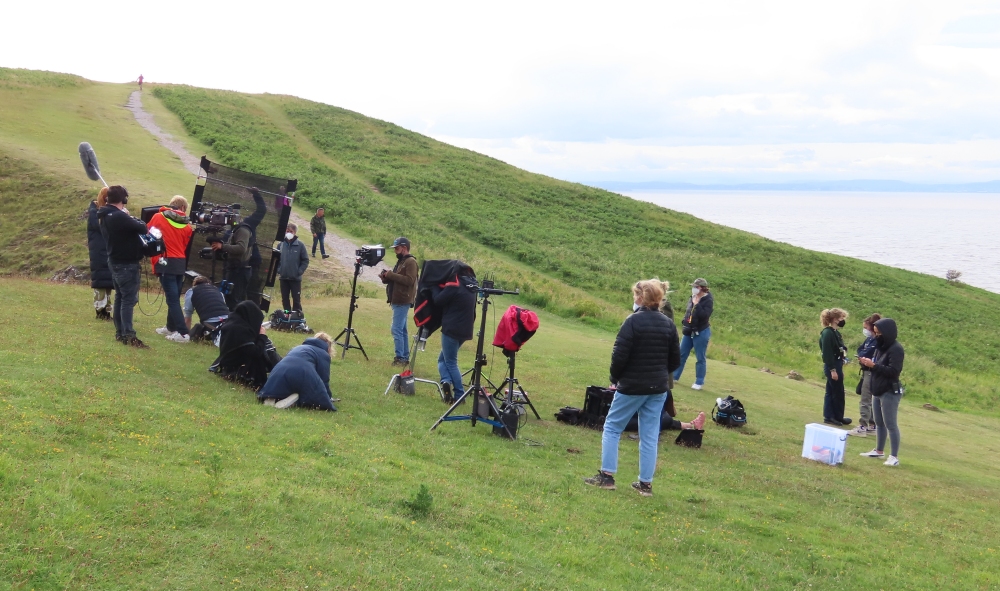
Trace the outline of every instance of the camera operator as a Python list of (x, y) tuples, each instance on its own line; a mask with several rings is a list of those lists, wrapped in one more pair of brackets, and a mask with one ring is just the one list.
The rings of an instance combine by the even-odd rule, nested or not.
[[(211, 248), (217, 253), (223, 253), (226, 260), (226, 280), (232, 284), (226, 299), (229, 310), (234, 310), (237, 304), (247, 299), (247, 291), (253, 272), (250, 262), (255, 241), (255, 230), (263, 216), (262, 211), (266, 211), (266, 206), (259, 192), (255, 187), (250, 189), (258, 210), (248, 219), (234, 228), (226, 242), (218, 241), (212, 241)], [(256, 223), (251, 222), (256, 219)]]
[[(380, 278), (386, 286), (387, 301), (390, 305), (393, 312), (391, 331), (394, 341), (395, 349), (394, 366), (406, 366), (409, 362), (409, 343), (407, 327), (408, 312), (413, 305), (417, 290), (418, 267), (415, 257), (409, 253), (411, 244), (407, 238), (399, 237), (391, 244), (397, 256), (397, 262), (392, 271), (384, 270), (380, 273)], [(457, 346), (455, 350), (457, 356)]]
[[(297, 228), (296, 224), (289, 222), (286, 227), (285, 239), (279, 245), (280, 260), (278, 270), (283, 309), (287, 311), (294, 310), (302, 312), (301, 301), (301, 289), (302, 277), (309, 264), (309, 256), (305, 246), (296, 235)], [(291, 294), (291, 306), (289, 301)]]
[(161, 231), (166, 250), (165, 256), (156, 256), (151, 259), (152, 271), (160, 280), (167, 306), (167, 315), (166, 326), (156, 329), (156, 333), (165, 336), (167, 340), (179, 343), (186, 343), (190, 341), (180, 302), (180, 292), (182, 288), (186, 269), (188, 248), (194, 231), (187, 216), (188, 202), (183, 196), (177, 195), (171, 199), (168, 207), (161, 207), (159, 212), (153, 216), (148, 224), (150, 228), (157, 228)]
[[(194, 280), (190, 289), (186, 292), (184, 307), (185, 323), (188, 329), (192, 340), (199, 340), (207, 334), (216, 330), (220, 324), (228, 318), (229, 312), (224, 297), (216, 286), (212, 284), (209, 278), (202, 276), (198, 276)], [(191, 323), (194, 312), (198, 313), (199, 323), (192, 327)]]
[(143, 258), (139, 236), (148, 232), (146, 224), (139, 220), (130, 216), (125, 209), (128, 198), (127, 190), (123, 186), (115, 185), (108, 188), (107, 203), (97, 214), (103, 236), (107, 245), (108, 263), (111, 270), (115, 294), (113, 309), (113, 318), (116, 330), (116, 339), (126, 345), (144, 349), (149, 347), (137, 338), (133, 325), (134, 308), (137, 304), (140, 285), (140, 262)]

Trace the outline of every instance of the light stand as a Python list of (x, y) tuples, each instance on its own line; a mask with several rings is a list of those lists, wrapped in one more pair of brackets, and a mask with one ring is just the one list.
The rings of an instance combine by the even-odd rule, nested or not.
[[(429, 430), (434, 431), (442, 422), (449, 421), (470, 420), (473, 428), (479, 420), (504, 431), (509, 439), (514, 440), (515, 436), (501, 419), (503, 415), (493, 399), (491, 393), (482, 386), (482, 368), (486, 365), (487, 361), (484, 350), (485, 327), (490, 295), (518, 295), (520, 291), (506, 291), (492, 288), (492, 281), (483, 280), (483, 286), (478, 290), (482, 296), (481, 324), (479, 329), (476, 356), (471, 386), (456, 398), (452, 405), (437, 421)], [(470, 415), (451, 415), (459, 405), (463, 403), (470, 394), (474, 394), (477, 402), (480, 395), (487, 402), (495, 419), (477, 416), (477, 410), (478, 404), (473, 404)]]
[[(362, 265), (361, 259), (359, 258), (355, 261), (348, 321), (347, 327), (342, 330), (334, 340), (335, 344), (343, 348), (342, 359), (346, 357), (346, 353), (350, 348), (359, 349), (368, 361), (368, 357), (355, 330), (352, 326), (353, 320), (353, 313), (357, 306), (356, 288), (358, 277), (361, 273)], [(357, 344), (355, 345), (351, 343), (352, 336)], [(343, 343), (339, 342), (340, 337), (344, 337)]]
[[(423, 350), (423, 347), (426, 342), (426, 337), (422, 338), (424, 329), (420, 328), (413, 338), (413, 344), (411, 347), (411, 352), (408, 367), (411, 373), (414, 371), (416, 357), (418, 352)], [(414, 377), (414, 381), (417, 382), (432, 384), (436, 387), (442, 399), (444, 399), (444, 393), (439, 382), (431, 380)], [(388, 395), (394, 384), (403, 378), (401, 374), (395, 374), (391, 379), (383, 395)]]
[(541, 420), (540, 416), (524, 390), (515, 376), (515, 364), (516, 352), (504, 349), (503, 353), (507, 358), (507, 362), (509, 371), (502, 385), (496, 389), (493, 395), (495, 397), (505, 391), (504, 402), (504, 406), (509, 406), (513, 404), (527, 404), (531, 409), (535, 415), (537, 420)]

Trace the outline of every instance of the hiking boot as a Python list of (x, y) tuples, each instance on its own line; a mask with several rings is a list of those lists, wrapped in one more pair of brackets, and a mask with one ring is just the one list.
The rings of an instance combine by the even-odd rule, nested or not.
[(454, 401), (452, 388), (452, 384), (448, 382), (441, 382), (441, 394), (442, 402), (448, 404), (452, 404)]
[(140, 349), (149, 349), (149, 346), (144, 343), (138, 338), (133, 336), (134, 337), (129, 337), (123, 338), (121, 342), (126, 345), (132, 347)]
[(899, 461), (897, 457), (890, 455), (888, 457), (884, 463), (884, 465), (889, 466), (897, 466), (899, 465)]
[(884, 457), (884, 452), (874, 449), (871, 451), (859, 454), (859, 455), (863, 457), (878, 458), (880, 459)]
[(174, 332), (170, 330), (165, 326), (155, 329), (156, 334), (163, 336), (167, 336)]
[(166, 339), (167, 340), (178, 343), (189, 343), (191, 339), (189, 335), (183, 335), (178, 332), (174, 332), (167, 336)]
[(330, 258), (330, 255), (324, 254), (323, 253), (322, 258), (325, 259)]
[(299, 394), (291, 394), (291, 395), (275, 402), (274, 406), (278, 409), (286, 409), (290, 407), (296, 403), (299, 399)]
[(823, 423), (835, 426), (843, 426), (843, 423), (841, 421), (831, 418), (825, 418)]
[(651, 483), (638, 481), (631, 484), (632, 488), (639, 494), (645, 497), (649, 497), (653, 496)]
[(866, 437), (868, 433), (867, 427), (863, 425), (859, 425), (859, 426), (852, 430), (847, 433), (851, 436)]
[(404, 366), (410, 365), (408, 359), (400, 357), (395, 357), (391, 365), (395, 367)]
[(595, 486), (602, 489), (609, 490), (615, 490), (616, 488), (615, 481), (613, 475), (607, 474), (600, 470), (595, 476), (584, 479), (584, 483), (588, 485)]
[(692, 384), (691, 388), (695, 390), (702, 390), (704, 385), (695, 383), (693, 384)]

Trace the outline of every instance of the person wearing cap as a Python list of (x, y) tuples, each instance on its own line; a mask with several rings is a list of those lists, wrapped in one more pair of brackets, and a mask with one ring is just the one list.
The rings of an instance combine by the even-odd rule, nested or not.
[(680, 365), (675, 371), (673, 376), (675, 381), (679, 381), (691, 350), (694, 349), (696, 356), (696, 378), (691, 387), (696, 390), (702, 390), (707, 372), (706, 354), (711, 334), (710, 321), (714, 306), (714, 299), (706, 280), (698, 277), (691, 285), (692, 289), (692, 296), (689, 300), (682, 322), (682, 331), (683, 335), (680, 347)]
[(392, 365), (401, 366), (409, 364), (409, 343), (407, 327), (408, 312), (413, 305), (417, 290), (418, 265), (414, 256), (410, 254), (410, 241), (404, 237), (398, 237), (392, 245), (397, 257), (397, 262), (392, 271), (384, 270), (380, 273), (380, 278), (386, 286), (387, 300), (393, 310), (393, 317), (391, 329), (395, 347), (395, 356)]

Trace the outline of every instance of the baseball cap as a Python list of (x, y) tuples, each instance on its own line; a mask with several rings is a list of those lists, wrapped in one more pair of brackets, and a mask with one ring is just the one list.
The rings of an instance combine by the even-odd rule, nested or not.
[(697, 278), (691, 285), (693, 286), (691, 287), (705, 287), (705, 288), (709, 287), (708, 283), (705, 279), (701, 278)]
[(392, 245), (393, 248), (400, 246), (410, 247), (411, 245), (410, 240), (402, 236), (395, 239)]

